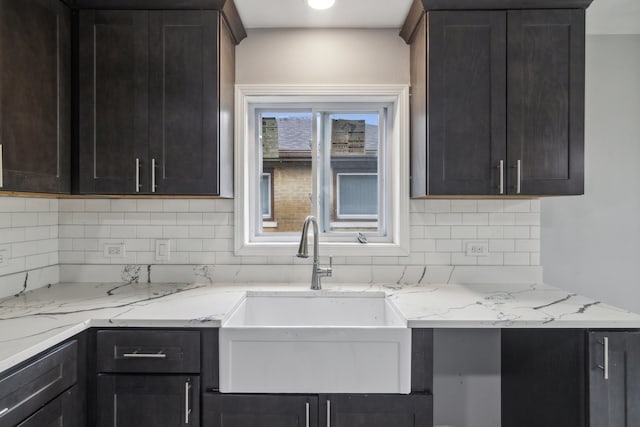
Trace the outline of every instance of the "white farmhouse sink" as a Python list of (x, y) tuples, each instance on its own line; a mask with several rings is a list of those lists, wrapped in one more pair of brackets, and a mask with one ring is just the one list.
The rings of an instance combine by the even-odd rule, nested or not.
[(220, 364), (220, 392), (239, 393), (410, 393), (411, 337), (406, 321), (382, 292), (354, 292), (298, 291), (294, 292), (248, 292), (245, 297), (223, 321), (219, 332)]

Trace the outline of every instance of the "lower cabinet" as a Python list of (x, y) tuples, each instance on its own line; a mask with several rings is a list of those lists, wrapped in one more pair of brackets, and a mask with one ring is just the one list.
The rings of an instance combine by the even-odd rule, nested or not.
[(583, 329), (502, 329), (502, 427), (547, 427), (553, 425), (567, 427), (640, 427), (640, 331), (587, 331)]
[(81, 420), (79, 415), (78, 398), (78, 387), (74, 386), (43, 407), (16, 427), (81, 427), (85, 425)]
[(168, 375), (99, 375), (97, 382), (97, 396), (99, 404), (97, 414), (98, 421), (97, 425), (101, 427), (180, 427), (184, 426), (199, 427), (199, 405), (200, 389), (198, 376)]
[(206, 393), (203, 399), (203, 427), (316, 427), (320, 426), (343, 427), (432, 427), (432, 396), (428, 394), (396, 395), (348, 395), (342, 394), (326, 395), (249, 395)]

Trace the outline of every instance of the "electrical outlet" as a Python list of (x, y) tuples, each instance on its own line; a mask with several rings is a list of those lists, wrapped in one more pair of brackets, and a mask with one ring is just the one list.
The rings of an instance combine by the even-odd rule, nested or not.
[(9, 260), (9, 253), (7, 249), (0, 249), (0, 268), (2, 268), (8, 266)]
[(158, 261), (169, 261), (170, 259), (171, 248), (170, 247), (170, 240), (166, 240), (155, 240), (156, 246), (156, 250), (155, 259)]
[(487, 257), (489, 254), (489, 246), (488, 241), (471, 241), (466, 243), (466, 256), (483, 257)]
[(104, 245), (104, 258), (124, 258), (126, 255), (126, 248), (124, 243), (108, 243)]

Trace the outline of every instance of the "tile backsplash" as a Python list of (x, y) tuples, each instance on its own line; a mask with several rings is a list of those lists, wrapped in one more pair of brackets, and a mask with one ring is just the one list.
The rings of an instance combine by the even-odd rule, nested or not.
[[(287, 265), (307, 266), (308, 261), (291, 256), (236, 256), (233, 251), (234, 200), (215, 199), (64, 199), (0, 197), (0, 251), (4, 249), (9, 255), (9, 265), (0, 268), (0, 280), (7, 282), (9, 276), (25, 277), (26, 272), (60, 266), (63, 271), (71, 271), (73, 266), (88, 266), (162, 265), (165, 272), (172, 266), (177, 270), (198, 266)], [(381, 267), (388, 266), (454, 266), (535, 267), (540, 265), (540, 201), (520, 199), (498, 200), (455, 200), (434, 199), (430, 200), (412, 200), (410, 205), (411, 241), (409, 257), (334, 257), (334, 265)], [(487, 241), (489, 249), (488, 256), (478, 257), (466, 256), (465, 249), (468, 241)], [(156, 261), (156, 239), (170, 240), (171, 256), (170, 261)], [(123, 257), (113, 258), (105, 257), (104, 249), (106, 244), (124, 244), (126, 251)]]

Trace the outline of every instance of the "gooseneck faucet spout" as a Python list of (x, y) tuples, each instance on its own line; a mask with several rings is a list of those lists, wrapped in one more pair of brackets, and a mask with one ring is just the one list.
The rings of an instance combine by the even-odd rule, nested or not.
[(313, 245), (313, 266), (311, 282), (311, 290), (321, 290), (321, 277), (331, 277), (332, 273), (332, 261), (330, 256), (330, 266), (327, 268), (321, 268), (319, 265), (319, 236), (317, 219), (313, 216), (308, 216), (305, 220), (302, 229), (302, 233), (298, 250), (297, 257), (304, 258), (308, 258), (308, 239), (309, 225), (313, 224), (313, 236), (314, 240)]

